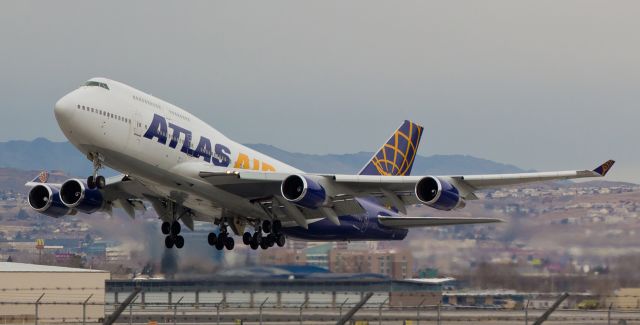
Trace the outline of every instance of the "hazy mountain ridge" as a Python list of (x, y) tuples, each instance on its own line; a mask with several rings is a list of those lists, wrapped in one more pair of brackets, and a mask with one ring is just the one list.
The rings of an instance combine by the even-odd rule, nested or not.
[[(286, 151), (271, 145), (263, 144), (247, 144), (247, 146), (308, 172), (356, 173), (370, 160), (374, 153), (372, 152), (361, 152), (350, 154), (332, 154), (320, 155), (314, 154), (294, 153)], [(412, 174), (418, 175), (433, 174), (443, 175), (452, 174), (503, 173), (522, 172), (524, 170), (513, 165), (499, 163), (489, 160), (466, 155), (442, 155), (422, 156), (418, 155), (415, 159)]]
[[(32, 141), (17, 140), (17, 141), (0, 142), (0, 167), (24, 170), (61, 170), (70, 175), (88, 175), (91, 171), (91, 163), (74, 147), (68, 142), (55, 142), (42, 138), (38, 138)], [(374, 152), (361, 152), (350, 154), (328, 154), (324, 155), (297, 153), (289, 152), (271, 145), (263, 144), (248, 144), (247, 146), (308, 172), (357, 173), (372, 156)], [(416, 175), (423, 174), (461, 174), (521, 172), (524, 170), (512, 165), (499, 163), (488, 160), (466, 155), (435, 155), (431, 156), (416, 156), (412, 173)]]

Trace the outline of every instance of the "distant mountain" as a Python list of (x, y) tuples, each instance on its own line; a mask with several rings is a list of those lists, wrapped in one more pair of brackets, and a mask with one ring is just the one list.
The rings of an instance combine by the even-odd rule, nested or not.
[(32, 141), (25, 141), (21, 140), (4, 142), (0, 142), (0, 167), (13, 168), (24, 170), (61, 170), (72, 175), (87, 175), (91, 173), (91, 163), (72, 145), (68, 142), (53, 142), (44, 138), (38, 138)]
[[(60, 170), (70, 175), (84, 176), (91, 174), (91, 164), (74, 146), (67, 142), (53, 142), (43, 138), (38, 138), (32, 141), (16, 141), (0, 142), (0, 167), (24, 170)], [(351, 154), (334, 154), (320, 155), (289, 152), (270, 145), (262, 144), (247, 144), (252, 148), (308, 172), (357, 173), (369, 159), (373, 156), (373, 152), (362, 152)], [(453, 174), (507, 173), (524, 171), (516, 166), (491, 161), (466, 155), (436, 155), (426, 157), (417, 155), (412, 172), (416, 175), (423, 174), (437, 174), (442, 175)]]
[[(362, 152), (351, 154), (331, 154), (323, 155), (296, 153), (289, 152), (270, 145), (262, 144), (247, 144), (247, 146), (308, 172), (329, 173), (357, 173), (370, 160), (374, 153), (372, 152)], [(439, 175), (466, 174), (505, 173), (523, 172), (523, 170), (515, 166), (492, 161), (467, 155), (435, 155), (431, 156), (417, 156), (411, 173), (417, 175), (435, 174)]]

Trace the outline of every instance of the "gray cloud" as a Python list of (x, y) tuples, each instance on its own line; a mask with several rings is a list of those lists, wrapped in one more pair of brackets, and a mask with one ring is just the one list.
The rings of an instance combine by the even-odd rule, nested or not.
[(415, 1), (391, 2), (365, 1), (173, 2), (141, 1), (75, 2), (3, 2), (0, 6), (0, 96), (5, 114), (0, 131), (0, 140), (43, 136), (58, 140), (64, 139), (53, 118), (52, 107), (57, 99), (92, 76), (103, 76), (122, 81), (185, 108), (238, 141), (270, 143), (289, 150), (317, 153), (375, 150), (405, 117), (426, 126), (421, 153), (464, 153), (535, 169), (588, 167), (605, 159), (616, 158), (620, 163), (611, 175), (616, 179), (640, 182), (640, 155), (633, 145), (640, 113), (636, 107), (640, 99), (640, 44), (637, 40), (640, 3), (633, 1), (606, 2), (577, 0), (521, 2), (505, 1)]

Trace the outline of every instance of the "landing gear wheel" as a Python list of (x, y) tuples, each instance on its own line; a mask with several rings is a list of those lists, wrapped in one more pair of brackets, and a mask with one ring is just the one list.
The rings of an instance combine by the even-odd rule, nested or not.
[(220, 233), (218, 237), (217, 241), (215, 244), (216, 249), (220, 250), (224, 249), (227, 236), (225, 233)]
[(261, 238), (260, 233), (256, 232), (255, 232), (251, 238), (250, 245), (251, 248), (255, 250), (256, 249), (260, 246), (261, 240)]
[(267, 250), (265, 249), (269, 248), (269, 246), (267, 240), (265, 240), (264, 239), (260, 242), (260, 246), (263, 250)]
[(216, 245), (218, 239), (215, 233), (209, 233), (207, 238), (208, 242), (209, 245), (212, 246)]
[(262, 223), (262, 230), (266, 233), (268, 234), (269, 233), (272, 231), (272, 225), (270, 221), (268, 220), (264, 220)]
[(231, 237), (226, 237), (224, 242), (224, 246), (225, 246), (227, 250), (232, 250), (234, 248), (235, 242), (233, 238)]
[(173, 248), (174, 244), (174, 241), (172, 237), (171, 236), (167, 236), (165, 239), (165, 244), (166, 248), (170, 249)]
[(286, 239), (284, 235), (280, 234), (276, 236), (276, 243), (279, 247), (283, 247), (285, 245), (286, 241)]
[(104, 177), (105, 176), (97, 176), (95, 179), (96, 186), (98, 189), (102, 189), (106, 187), (106, 181)]
[(87, 179), (87, 185), (89, 189), (94, 189), (96, 188), (96, 184), (95, 180), (93, 176), (89, 176)]
[(250, 233), (249, 232), (245, 232), (243, 235), (242, 239), (244, 244), (247, 245), (249, 245), (251, 243), (252, 237)]
[(171, 225), (171, 234), (173, 235), (177, 235), (179, 234), (181, 230), (181, 226), (179, 222), (177, 221), (173, 221)]
[(280, 232), (282, 228), (282, 224), (280, 220), (274, 220), (273, 223), (272, 228), (273, 232), (278, 233)]
[(269, 247), (273, 247), (276, 241), (276, 235), (272, 234), (269, 234), (269, 236), (267, 236), (267, 243)]
[(179, 235), (175, 238), (175, 247), (179, 249), (181, 249), (184, 245), (184, 237)]
[(161, 226), (161, 230), (164, 235), (169, 235), (170, 233), (171, 224), (170, 223), (165, 221), (166, 222), (163, 222)]

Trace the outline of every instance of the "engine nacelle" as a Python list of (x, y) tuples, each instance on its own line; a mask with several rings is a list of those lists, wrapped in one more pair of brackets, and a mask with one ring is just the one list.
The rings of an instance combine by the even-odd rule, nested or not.
[(453, 185), (445, 180), (430, 176), (427, 176), (418, 181), (415, 188), (415, 193), (419, 201), (435, 209), (448, 211), (450, 210), (463, 208), (466, 204), (465, 200), (461, 197), (457, 188)]
[(53, 188), (49, 185), (45, 184), (40, 184), (33, 187), (28, 194), (28, 203), (34, 210), (51, 217), (58, 218), (71, 213), (72, 211), (69, 207), (65, 206), (61, 200), (58, 190)]
[(101, 210), (104, 205), (104, 200), (102, 195), (98, 189), (89, 189), (83, 181), (76, 179), (70, 179), (63, 183), (60, 189), (60, 199), (65, 206), (72, 208), (84, 213), (92, 213)]
[(327, 197), (325, 189), (322, 186), (312, 179), (301, 175), (290, 175), (281, 183), (281, 192), (284, 198), (293, 203), (307, 208), (314, 209), (321, 207), (324, 204)]

